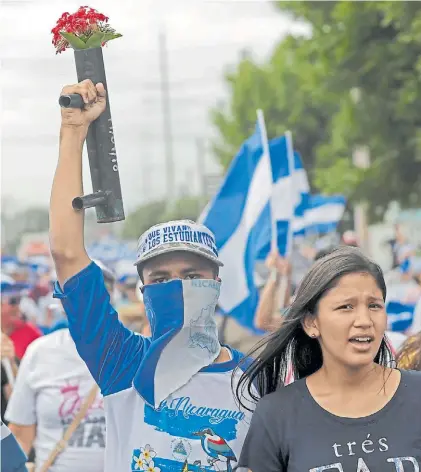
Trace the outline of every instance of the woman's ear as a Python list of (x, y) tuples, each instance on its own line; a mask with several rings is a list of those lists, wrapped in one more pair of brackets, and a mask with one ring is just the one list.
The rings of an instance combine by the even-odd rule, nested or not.
[(318, 327), (316, 318), (312, 313), (308, 312), (301, 323), (304, 331), (308, 336), (312, 338), (316, 338), (319, 337), (320, 333)]
[(222, 282), (221, 278), (218, 276), (217, 276), (215, 280), (219, 282)]

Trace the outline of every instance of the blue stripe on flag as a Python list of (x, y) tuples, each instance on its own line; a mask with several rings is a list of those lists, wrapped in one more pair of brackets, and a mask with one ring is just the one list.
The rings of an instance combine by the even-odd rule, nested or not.
[(335, 195), (327, 196), (319, 194), (315, 194), (317, 195), (311, 195), (310, 202), (309, 201), (310, 205), (311, 208), (315, 208), (322, 207), (328, 205), (335, 205), (333, 204), (341, 205), (345, 207), (346, 205), (346, 199), (344, 196), (340, 195)]
[[(155, 402), (155, 373), (162, 351), (177, 334), (182, 329), (184, 322), (184, 300), (181, 280), (176, 280), (165, 284), (153, 284), (145, 286), (144, 295), (145, 307), (153, 305), (160, 314), (160, 324), (161, 330), (157, 330), (157, 325), (153, 320), (156, 314), (148, 310), (147, 317), (151, 322), (152, 334), (151, 332), (150, 344), (134, 377), (133, 384), (137, 391), (149, 405), (154, 406)], [(162, 327), (177, 328), (174, 331)], [(154, 301), (148, 303), (148, 298)], [(164, 292), (165, 296), (161, 296)], [(171, 303), (167, 302), (171, 299)]]
[(388, 323), (390, 331), (399, 332), (405, 332), (412, 324), (416, 305), (402, 303), (398, 301), (391, 301), (386, 304), (386, 309), (388, 317)]
[(296, 213), (296, 219), (294, 222), (294, 236), (304, 236), (311, 233), (324, 234), (330, 233), (336, 231), (338, 224), (342, 218), (346, 204), (346, 200), (344, 196), (338, 195), (331, 196), (317, 195), (312, 195), (307, 199), (305, 211), (299, 215)]

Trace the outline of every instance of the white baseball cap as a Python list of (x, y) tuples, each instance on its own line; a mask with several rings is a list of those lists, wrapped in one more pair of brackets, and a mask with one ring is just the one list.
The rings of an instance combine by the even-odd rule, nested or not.
[(214, 234), (205, 226), (194, 222), (190, 220), (178, 220), (155, 225), (148, 230), (139, 238), (138, 245), (136, 265), (140, 264), (154, 257), (172, 252), (183, 251), (194, 253), (207, 259), (219, 266), (223, 266), (222, 262), (218, 259), (218, 251), (216, 246)]

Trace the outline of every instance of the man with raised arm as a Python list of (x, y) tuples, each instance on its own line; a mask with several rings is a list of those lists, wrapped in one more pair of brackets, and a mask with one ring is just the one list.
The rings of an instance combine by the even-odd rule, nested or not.
[(237, 462), (249, 424), (249, 413), (239, 410), (232, 393), (231, 376), (241, 357), (237, 351), (219, 344), (214, 313), (220, 290), (219, 261), (214, 236), (207, 228), (187, 220), (169, 222), (154, 226), (140, 237), (136, 265), (142, 284), (146, 312), (151, 326), (152, 337), (146, 339), (122, 326), (111, 304), (100, 268), (89, 259), (84, 244), (84, 214), (72, 209), (72, 198), (82, 195), (82, 150), (89, 126), (105, 109), (106, 93), (102, 84), (94, 85), (89, 80), (63, 88), (63, 94), (78, 93), (83, 97), (85, 109), (62, 109), (59, 159), (52, 189), (50, 211), (50, 242), (58, 278), (54, 295), (61, 299), (68, 318), (70, 331), (78, 350), (104, 395), (107, 415), (106, 472), (147, 470), (153, 472), (168, 471), (231, 470)]

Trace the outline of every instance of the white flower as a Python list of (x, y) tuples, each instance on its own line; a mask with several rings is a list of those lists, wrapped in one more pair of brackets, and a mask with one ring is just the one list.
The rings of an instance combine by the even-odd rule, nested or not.
[(140, 454), (139, 457), (133, 455), (133, 460), (135, 464), (134, 467), (135, 470), (143, 471), (147, 470), (148, 464), (143, 458)]
[(149, 463), (148, 467), (144, 470), (146, 470), (146, 472), (161, 472), (161, 469), (159, 467), (155, 467), (154, 462), (152, 459)]
[[(152, 447), (148, 444), (143, 448), (141, 446), (140, 451), (141, 453), (140, 458), (147, 463), (148, 463), (153, 460), (153, 459), (156, 455), (156, 453)], [(148, 470), (150, 469), (146, 469), (144, 470)]]

